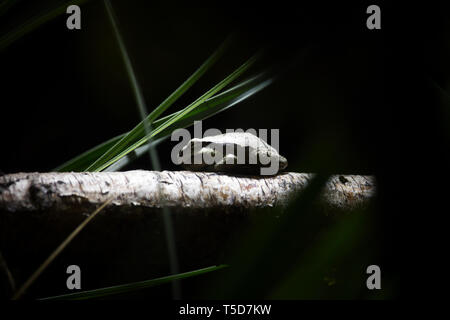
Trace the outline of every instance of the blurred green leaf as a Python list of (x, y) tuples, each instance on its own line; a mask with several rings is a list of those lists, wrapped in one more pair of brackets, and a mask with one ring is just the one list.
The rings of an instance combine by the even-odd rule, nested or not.
[[(55, 8), (49, 9), (44, 13), (40, 15), (34, 17), (19, 26), (15, 29), (10, 31), (0, 38), (0, 52), (6, 48), (15, 41), (19, 39), (23, 36), (32, 31), (36, 29), (40, 26), (55, 18), (60, 15), (65, 13), (68, 6), (71, 5), (80, 5), (90, 0), (76, 0), (72, 1), (69, 1)], [(5, 5), (11, 6), (11, 4), (6, 3)], [(7, 7), (4, 8), (7, 9)]]
[(333, 299), (384, 298), (389, 296), (390, 292), (369, 292), (365, 286), (367, 265), (380, 262), (380, 252), (376, 234), (378, 230), (374, 215), (376, 211), (371, 204), (357, 209), (347, 210), (329, 207), (321, 202), (321, 193), (330, 175), (315, 175), (306, 188), (297, 195), (287, 208), (260, 210), (250, 213), (251, 221), (248, 230), (244, 229), (241, 234), (235, 238), (236, 244), (229, 245), (233, 248), (227, 260), (231, 268), (204, 291), (204, 296), (209, 298), (228, 299)]
[(369, 251), (366, 245), (372, 237), (367, 210), (357, 210), (348, 216), (344, 216), (334, 225), (320, 234), (315, 242), (310, 244), (307, 251), (297, 262), (294, 268), (283, 276), (267, 298), (272, 299), (329, 299), (333, 298), (346, 299), (359, 298), (359, 294), (366, 289), (365, 285), (366, 275), (365, 270), (368, 265), (368, 256), (377, 254)]
[(297, 261), (314, 236), (313, 232), (317, 232), (325, 223), (324, 215), (318, 215), (315, 207), (322, 189), (329, 177), (325, 175), (316, 175), (308, 184), (306, 188), (297, 195), (288, 208), (281, 208), (258, 212), (254, 217), (252, 228), (237, 239), (239, 245), (230, 258), (230, 268), (228, 274), (218, 281), (213, 291), (207, 290), (206, 296), (213, 296), (220, 299), (264, 299), (273, 287), (277, 285), (281, 277), (290, 272)]

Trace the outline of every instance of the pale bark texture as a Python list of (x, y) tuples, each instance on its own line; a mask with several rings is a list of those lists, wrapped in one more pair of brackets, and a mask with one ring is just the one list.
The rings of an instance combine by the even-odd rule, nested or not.
[[(145, 171), (138, 170), (125, 172), (79, 173), (18, 173), (0, 177), (0, 209), (11, 212), (41, 210), (47, 208), (56, 208), (61, 212), (67, 210), (71, 211), (75, 209), (82, 211), (102, 203), (110, 198), (114, 199), (109, 207), (133, 207), (156, 208), (167, 206), (178, 211), (182, 210), (186, 211), (200, 209), (219, 208), (225, 210), (232, 208), (246, 209), (287, 205), (289, 199), (295, 194), (306, 187), (313, 175), (301, 173), (283, 173), (274, 177), (260, 176), (235, 176), (213, 173), (182, 171)], [(326, 186), (323, 195), (326, 204), (337, 207), (350, 208), (357, 206), (373, 196), (375, 189), (374, 178), (369, 176), (342, 175), (332, 177)]]

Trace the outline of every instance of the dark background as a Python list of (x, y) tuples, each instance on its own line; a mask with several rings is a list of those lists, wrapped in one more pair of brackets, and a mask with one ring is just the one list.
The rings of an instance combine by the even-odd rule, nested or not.
[[(263, 6), (236, 9), (232, 7), (185, 7), (171, 10), (171, 5), (151, 5), (146, 1), (125, 2), (115, 1), (114, 5), (122, 33), (149, 109), (153, 109), (193, 72), (233, 30), (238, 34), (238, 40), (215, 66), (168, 111), (172, 112), (185, 106), (227, 75), (261, 47), (269, 47), (268, 58), (263, 63), (288, 61), (300, 53), (306, 56), (279, 81), (236, 107), (204, 122), (203, 128), (280, 128), (281, 154), (308, 171), (316, 171), (324, 166), (324, 158), (333, 157), (337, 171), (360, 172), (374, 172), (374, 148), (378, 147), (378, 124), (387, 121), (383, 112), (385, 62), (390, 50), (385, 46), (384, 30), (370, 31), (365, 26), (365, 5), (347, 8), (340, 6), (313, 6), (277, 7)], [(130, 129), (140, 120), (138, 111), (113, 32), (101, 1), (92, 1), (82, 9), (82, 30), (70, 31), (65, 26), (65, 16), (56, 19), (16, 42), (3, 53), (2, 78), (6, 80), (3, 86), (4, 109), (8, 111), (8, 126), (3, 126), (5, 139), (14, 151), (2, 159), (1, 169), (6, 173), (22, 171), (48, 171), (89, 148)], [(163, 168), (174, 169), (169, 157), (173, 144), (168, 142), (158, 148)], [(14, 12), (21, 16), (38, 5), (24, 1), (11, 9), (11, 22)], [(134, 167), (149, 168), (148, 157)], [(312, 158), (308, 154), (321, 154)], [(251, 69), (245, 76), (254, 74)]]
[[(380, 239), (383, 243), (384, 265), (395, 277), (415, 264), (416, 280), (436, 284), (442, 264), (434, 254), (442, 240), (441, 222), (448, 208), (441, 206), (449, 188), (445, 186), (448, 173), (449, 106), (445, 91), (450, 93), (449, 70), (449, 19), (445, 5), (397, 6), (382, 2), (299, 4), (294, 6), (274, 3), (244, 7), (229, 3), (213, 7), (180, 6), (170, 3), (153, 5), (148, 1), (113, 1), (121, 31), (149, 109), (153, 109), (189, 76), (233, 30), (238, 34), (238, 40), (214, 67), (168, 111), (181, 109), (226, 76), (263, 45), (270, 49), (264, 63), (285, 62), (303, 54), (301, 61), (275, 83), (249, 99), (218, 115), (203, 122), (203, 128), (280, 128), (280, 153), (289, 159), (291, 171), (362, 174), (376, 174), (380, 186), (379, 223), (384, 233)], [(92, 1), (82, 7), (82, 30), (67, 31), (64, 14), (17, 41), (0, 53), (1, 98), (0, 103), (0, 132), (2, 139), (0, 170), (6, 173), (25, 171), (49, 171), (67, 160), (108, 139), (129, 130), (141, 120), (116, 42), (102, 2)], [(20, 1), (0, 23), (2, 33), (24, 21), (55, 1)], [(382, 30), (366, 29), (366, 7), (378, 3), (382, 12)], [(167, 140), (157, 148), (163, 170), (177, 170), (170, 160), (170, 151), (174, 144)], [(151, 169), (150, 160), (144, 156), (126, 169)]]

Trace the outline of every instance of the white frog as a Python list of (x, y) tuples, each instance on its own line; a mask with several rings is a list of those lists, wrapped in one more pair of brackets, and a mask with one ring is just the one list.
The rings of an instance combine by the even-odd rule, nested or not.
[(201, 139), (197, 138), (191, 139), (181, 150), (179, 156), (183, 158), (182, 164), (185, 169), (193, 171), (204, 171), (223, 172), (241, 174), (249, 174), (274, 175), (287, 167), (288, 163), (287, 159), (279, 154), (276, 149), (272, 147), (263, 140), (253, 134), (244, 132), (233, 132), (218, 135), (205, 137)]

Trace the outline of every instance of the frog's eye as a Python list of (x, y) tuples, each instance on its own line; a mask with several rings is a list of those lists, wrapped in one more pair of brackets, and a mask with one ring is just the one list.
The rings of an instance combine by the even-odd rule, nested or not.
[(215, 152), (213, 149), (211, 152), (211, 156), (214, 157), (215, 157)]

